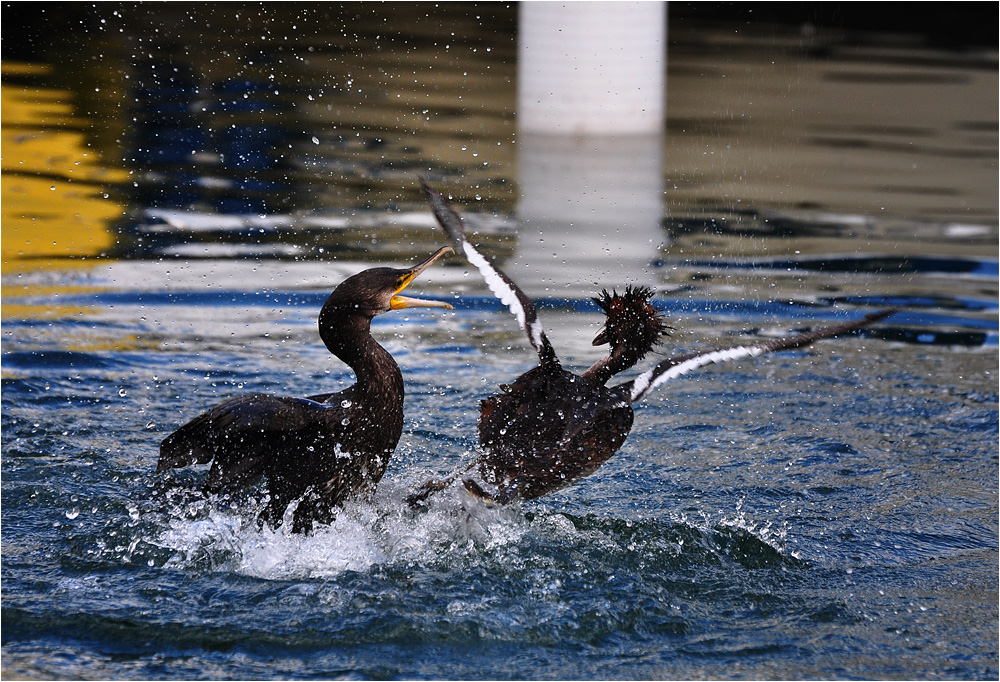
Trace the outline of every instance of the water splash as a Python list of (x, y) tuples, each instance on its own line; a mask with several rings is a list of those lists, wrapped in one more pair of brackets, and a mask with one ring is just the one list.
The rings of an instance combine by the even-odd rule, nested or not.
[(308, 535), (292, 534), (291, 508), (280, 528), (259, 527), (251, 512), (214, 508), (210, 500), (173, 509), (150, 543), (172, 552), (164, 567), (201, 571), (228, 571), (247, 576), (272, 580), (319, 578), (324, 580), (350, 571), (365, 572), (379, 566), (404, 565), (438, 565), (446, 558), (468, 561), (471, 556), (516, 543), (529, 526), (517, 507), (493, 508), (457, 489), (438, 496), (427, 510), (414, 513), (402, 500), (409, 491), (384, 485), (374, 500), (348, 502), (330, 525), (319, 527)]

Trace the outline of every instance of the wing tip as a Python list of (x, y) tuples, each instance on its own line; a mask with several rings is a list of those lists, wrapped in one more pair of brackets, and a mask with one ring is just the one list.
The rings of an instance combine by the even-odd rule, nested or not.
[(862, 319), (827, 328), (779, 339), (773, 342), (755, 345), (742, 345), (725, 348), (664, 360), (632, 381), (629, 386), (631, 402), (637, 401), (669, 379), (686, 374), (705, 365), (767, 354), (809, 345), (817, 341), (856, 331), (889, 317), (900, 310), (896, 308), (889, 308), (865, 315)]

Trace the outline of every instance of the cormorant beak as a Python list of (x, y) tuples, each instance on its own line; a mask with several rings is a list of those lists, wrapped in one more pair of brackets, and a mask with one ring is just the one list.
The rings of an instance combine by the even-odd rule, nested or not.
[(592, 344), (594, 346), (598, 346), (608, 344), (610, 340), (607, 329), (605, 328), (600, 331), (597, 336), (593, 339)]
[(400, 294), (418, 275), (443, 256), (454, 251), (451, 247), (442, 247), (431, 256), (408, 271), (399, 279), (397, 288), (390, 300), (390, 310), (417, 307), (436, 307), (450, 310), (454, 308), (448, 303), (407, 297)]

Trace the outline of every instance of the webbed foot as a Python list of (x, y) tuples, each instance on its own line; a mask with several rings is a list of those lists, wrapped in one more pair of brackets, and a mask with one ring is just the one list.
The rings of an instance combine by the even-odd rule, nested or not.
[(410, 508), (416, 508), (425, 505), (426, 500), (432, 495), (444, 489), (450, 484), (451, 480), (440, 481), (431, 479), (421, 485), (416, 492), (406, 497), (405, 501)]
[(490, 505), (496, 504), (497, 502), (493, 495), (487, 492), (475, 481), (471, 479), (464, 479), (463, 484), (467, 491), (475, 497)]
[(475, 481), (471, 479), (464, 479), (463, 483), (467, 491), (475, 497), (481, 500), (491, 506), (496, 505), (505, 505), (511, 503), (517, 495), (518, 489), (514, 486), (506, 486), (498, 490), (496, 494), (489, 493), (485, 490)]

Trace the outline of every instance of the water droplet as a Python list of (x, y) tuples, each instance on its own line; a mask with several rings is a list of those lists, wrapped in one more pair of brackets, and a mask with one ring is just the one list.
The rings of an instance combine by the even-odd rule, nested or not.
[(67, 519), (71, 520), (75, 519), (79, 516), (80, 512), (80, 508), (75, 506), (71, 509), (66, 511), (65, 515)]
[(127, 396), (127, 392), (125, 388), (124, 387), (119, 389), (118, 393), (120, 397), (125, 397)]
[(346, 399), (341, 402), (341, 407), (347, 409), (345, 408), (349, 408), (352, 406), (352, 402)]

